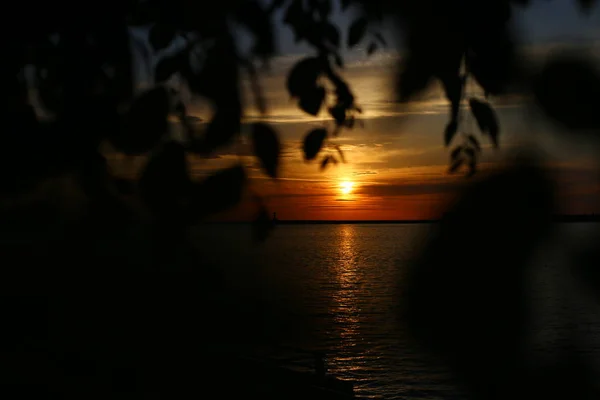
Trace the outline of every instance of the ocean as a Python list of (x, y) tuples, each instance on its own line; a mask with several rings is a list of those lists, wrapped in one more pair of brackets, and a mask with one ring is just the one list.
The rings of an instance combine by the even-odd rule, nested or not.
[[(261, 244), (252, 243), (250, 227), (243, 225), (209, 225), (196, 228), (193, 234), (194, 243), (204, 262), (217, 266), (222, 276), (223, 285), (238, 296), (235, 301), (246, 303), (239, 308), (249, 310), (248, 304), (259, 300), (262, 308), (253, 310), (258, 314), (245, 320), (245, 327), (240, 328), (240, 337), (244, 336), (243, 328), (271, 342), (325, 352), (329, 372), (341, 379), (352, 381), (358, 397), (396, 399), (438, 399), (461, 398), (462, 392), (443, 365), (417, 349), (407, 337), (397, 313), (398, 299), (397, 289), (403, 271), (422, 251), (437, 224), (365, 224), (328, 225), (279, 225), (266, 242)], [(568, 265), (572, 255), (589, 246), (599, 228), (598, 224), (560, 224), (547, 245), (540, 249), (534, 260), (530, 302), (534, 318), (529, 325), (532, 349), (539, 359), (549, 358), (576, 333), (580, 347), (579, 351), (593, 361), (596, 373), (600, 368), (600, 307), (594, 296), (574, 276)], [(236, 314), (231, 317), (244, 319)]]

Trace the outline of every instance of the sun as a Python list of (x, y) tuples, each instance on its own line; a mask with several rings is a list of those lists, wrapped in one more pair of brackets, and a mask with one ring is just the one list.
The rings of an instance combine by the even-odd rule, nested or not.
[(340, 189), (341, 193), (346, 195), (351, 193), (353, 189), (354, 185), (354, 183), (349, 181), (344, 181), (340, 183)]

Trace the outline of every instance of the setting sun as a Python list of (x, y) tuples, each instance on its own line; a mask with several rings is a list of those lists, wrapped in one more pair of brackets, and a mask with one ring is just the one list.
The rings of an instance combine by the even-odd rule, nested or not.
[(345, 181), (340, 183), (340, 189), (343, 195), (344, 194), (348, 194), (352, 192), (354, 185), (354, 183), (349, 181)]

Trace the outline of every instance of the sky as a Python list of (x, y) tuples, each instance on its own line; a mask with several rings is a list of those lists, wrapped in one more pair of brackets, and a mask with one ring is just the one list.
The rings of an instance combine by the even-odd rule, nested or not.
[[(202, 177), (217, 169), (242, 161), (250, 170), (252, 191), (262, 194), (269, 209), (281, 219), (338, 220), (377, 220), (426, 219), (439, 217), (464, 185), (470, 182), (462, 174), (450, 175), (448, 171), (449, 150), (443, 146), (443, 132), (448, 119), (448, 104), (436, 84), (420, 98), (407, 104), (395, 104), (393, 90), (394, 68), (402, 54), (402, 48), (385, 24), (383, 32), (392, 45), (369, 58), (366, 54), (367, 40), (353, 51), (342, 51), (348, 63), (341, 72), (350, 84), (364, 113), (361, 117), (364, 126), (342, 131), (339, 136), (331, 139), (331, 144), (339, 146), (345, 154), (346, 163), (331, 165), (323, 172), (319, 167), (322, 156), (329, 154), (339, 157), (335, 148), (326, 148), (315, 162), (305, 162), (301, 150), (302, 139), (310, 130), (320, 127), (333, 127), (332, 122), (324, 110), (316, 118), (303, 113), (285, 90), (286, 74), (296, 61), (311, 54), (310, 48), (295, 44), (290, 30), (279, 23), (277, 29), (279, 55), (273, 60), (271, 71), (262, 74), (261, 81), (269, 109), (268, 117), (261, 116), (252, 105), (248, 84), (245, 80), (245, 121), (242, 142), (210, 159), (192, 159), (193, 176)], [(500, 149), (493, 149), (485, 137), (479, 136), (483, 146), (479, 177), (498, 168), (524, 145), (535, 145), (543, 151), (548, 169), (560, 184), (560, 213), (600, 213), (599, 166), (595, 159), (600, 150), (598, 144), (577, 141), (547, 120), (526, 98), (515, 94), (492, 100), (501, 124)], [(521, 53), (535, 62), (543, 61), (551, 52), (565, 46), (580, 46), (600, 60), (600, 8), (590, 15), (584, 16), (571, 0), (540, 1), (525, 11), (516, 8), (515, 26), (520, 35)], [(248, 126), (257, 121), (270, 123), (282, 138), (283, 152), (279, 179), (275, 180), (264, 175), (252, 154), (248, 136)], [(243, 219), (250, 218), (255, 210), (253, 202), (245, 201), (239, 207), (217, 218)], [(355, 16), (351, 9), (346, 15), (336, 11), (334, 18), (343, 33)], [(204, 104), (194, 103), (189, 110), (195, 116), (206, 119), (210, 117), (210, 112)], [(479, 134), (472, 118), (464, 128), (467, 132)], [(482, 94), (474, 85), (469, 90), (475, 97)], [(240, 39), (241, 46), (248, 42), (242, 35)]]

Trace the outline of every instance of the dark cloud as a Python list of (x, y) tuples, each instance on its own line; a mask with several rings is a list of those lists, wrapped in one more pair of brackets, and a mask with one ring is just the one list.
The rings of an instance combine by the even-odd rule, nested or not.
[(413, 183), (396, 183), (392, 182), (387, 184), (381, 184), (363, 185), (356, 189), (356, 193), (372, 196), (381, 197), (405, 196), (414, 195), (442, 194), (444, 193), (456, 193), (464, 185), (456, 182)]
[(375, 171), (362, 171), (360, 172), (354, 172), (353, 175), (356, 176), (374, 175), (379, 174)]

